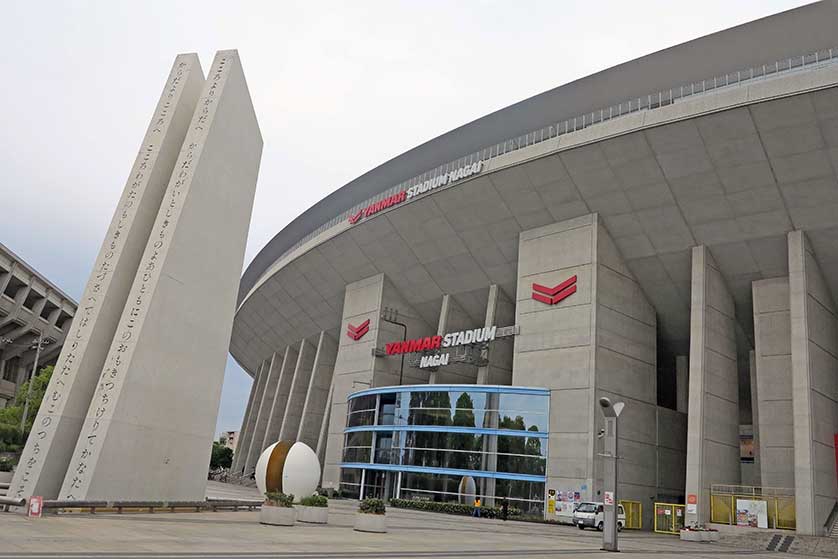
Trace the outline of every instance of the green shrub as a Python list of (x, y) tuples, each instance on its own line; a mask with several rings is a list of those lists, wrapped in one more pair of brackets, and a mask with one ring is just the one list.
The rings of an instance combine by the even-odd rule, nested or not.
[[(472, 505), (464, 504), (453, 502), (447, 503), (431, 501), (400, 499), (390, 499), (390, 505), (396, 508), (401, 508), (449, 514), (466, 515), (471, 515), (474, 509)], [(501, 507), (481, 506), (481, 516), (489, 518), (501, 518)], [(511, 517), (521, 515), (521, 510), (510, 505), (508, 508), (508, 516)]]
[(328, 507), (328, 501), (327, 497), (319, 495), (312, 495), (301, 499), (300, 504), (304, 506), (317, 507)]
[(287, 508), (293, 508), (294, 494), (289, 494), (287, 495), (281, 492), (273, 491), (266, 492), (266, 505)]
[(383, 500), (374, 498), (368, 498), (361, 501), (359, 505), (359, 512), (367, 514), (373, 514), (384, 515), (386, 511), (385, 505)]
[(12, 466), (13, 468), (14, 462), (7, 458), (0, 458), (0, 472), (8, 472), (12, 471)]

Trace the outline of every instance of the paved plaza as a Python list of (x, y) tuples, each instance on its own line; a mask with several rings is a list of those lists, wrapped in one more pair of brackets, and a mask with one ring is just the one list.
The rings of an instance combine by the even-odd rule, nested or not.
[[(190, 557), (369, 558), (425, 558), (490, 557), (494, 558), (600, 556), (601, 534), (593, 531), (581, 531), (572, 527), (483, 519), (392, 509), (387, 512), (389, 534), (358, 533), (352, 529), (357, 501), (330, 501), (329, 524), (325, 526), (300, 524), (290, 527), (263, 526), (258, 523), (258, 512), (250, 512), (65, 515), (31, 519), (13, 514), (0, 514), (0, 557), (177, 557), (181, 559)], [(689, 557), (712, 558), (745, 555), (756, 558), (773, 556), (773, 553), (751, 551), (718, 544), (695, 544), (679, 541), (676, 537), (625, 531), (620, 539), (622, 551), (634, 557), (678, 558)]]

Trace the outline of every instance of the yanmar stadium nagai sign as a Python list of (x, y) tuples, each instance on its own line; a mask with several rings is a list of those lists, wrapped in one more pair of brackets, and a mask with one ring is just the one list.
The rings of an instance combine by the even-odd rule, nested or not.
[(350, 224), (356, 224), (364, 218), (369, 217), (383, 210), (402, 203), (414, 197), (480, 173), (483, 167), (483, 161), (481, 160), (425, 181), (384, 199), (373, 203), (349, 216), (348, 220)]
[(385, 349), (387, 355), (395, 355), (441, 349), (475, 343), (494, 341), (498, 327), (492, 326), (446, 334), (393, 342), (386, 344)]

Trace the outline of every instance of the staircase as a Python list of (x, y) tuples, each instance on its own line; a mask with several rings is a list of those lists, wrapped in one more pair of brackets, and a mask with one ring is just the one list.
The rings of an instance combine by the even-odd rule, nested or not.
[[(828, 518), (826, 525), (827, 529), (826, 531), (827, 537), (838, 539), (838, 502), (836, 502), (833, 507), (833, 509)], [(831, 521), (831, 528), (829, 527)]]
[(10, 486), (10, 483), (6, 482), (7, 483), (0, 483), (0, 497), (4, 497), (8, 495), (8, 491)]

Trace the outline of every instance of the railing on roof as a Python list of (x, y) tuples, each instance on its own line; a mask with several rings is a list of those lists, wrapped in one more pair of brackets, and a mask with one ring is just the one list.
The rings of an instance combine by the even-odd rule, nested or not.
[(627, 101), (546, 126), (531, 132), (496, 144), (449, 162), (398, 184), (373, 197), (346, 210), (304, 236), (278, 258), (279, 261), (322, 232), (346, 220), (349, 216), (370, 205), (410, 187), (480, 160), (487, 160), (569, 133), (581, 130), (590, 126), (641, 111), (656, 109), (690, 97), (716, 91), (728, 87), (733, 87), (816, 65), (823, 65), (838, 62), (838, 49), (829, 48), (815, 52), (749, 68), (678, 86)]

